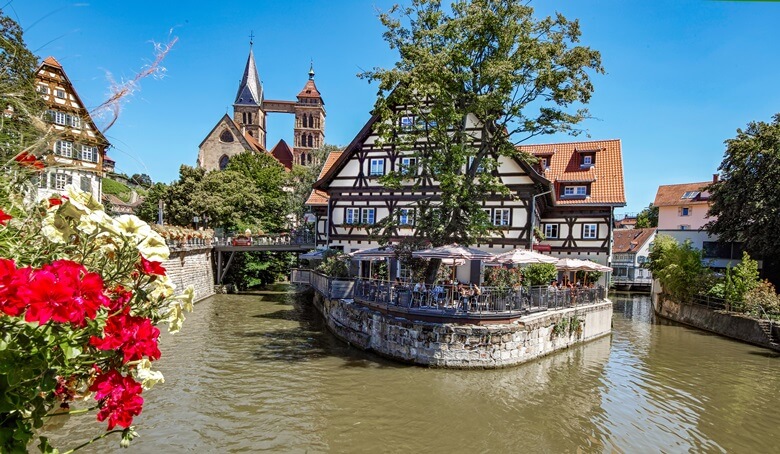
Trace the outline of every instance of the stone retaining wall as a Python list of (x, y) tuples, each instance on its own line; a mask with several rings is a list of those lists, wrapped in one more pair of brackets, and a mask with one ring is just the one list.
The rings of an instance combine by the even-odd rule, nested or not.
[(214, 295), (214, 276), (212, 264), (212, 250), (211, 246), (204, 246), (200, 247), (178, 248), (171, 248), (170, 258), (163, 263), (169, 277), (176, 286), (178, 292), (191, 285), (194, 287), (195, 301), (198, 301), (208, 297)]
[[(485, 325), (444, 324), (414, 321), (383, 314), (365, 307), (350, 300), (330, 300), (314, 291), (314, 304), (320, 310), (329, 328), (336, 336), (352, 345), (398, 361), (427, 366), (451, 368), (498, 368), (519, 364), (564, 348), (609, 334), (611, 330), (612, 303), (608, 301), (588, 306), (539, 313), (523, 317), (511, 324)], [(581, 329), (571, 333), (555, 334), (555, 324), (564, 319), (570, 319), (575, 316), (581, 320)]]
[[(654, 310), (657, 315), (677, 322), (756, 345), (780, 351), (778, 344), (773, 344), (761, 327), (758, 320), (736, 313), (716, 310), (693, 304), (682, 304), (672, 300), (665, 294), (654, 292), (652, 298)], [(776, 339), (780, 339), (780, 327), (773, 325), (773, 332)]]

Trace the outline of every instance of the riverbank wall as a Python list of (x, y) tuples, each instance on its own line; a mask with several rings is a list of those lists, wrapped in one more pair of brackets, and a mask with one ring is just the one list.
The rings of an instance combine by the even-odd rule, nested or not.
[(780, 327), (765, 320), (759, 320), (740, 314), (705, 307), (693, 304), (685, 304), (675, 301), (665, 294), (653, 290), (652, 299), (654, 311), (657, 315), (670, 320), (727, 337), (774, 350), (780, 352), (780, 344), (776, 340), (780, 339)]
[(339, 338), (353, 346), (398, 361), (422, 366), (467, 369), (492, 369), (517, 365), (562, 349), (610, 334), (611, 330), (612, 304), (609, 300), (591, 305), (554, 311), (546, 311), (524, 316), (511, 323), (491, 325), (472, 325), (422, 322), (381, 313), (347, 299), (329, 299), (315, 291), (313, 295), (314, 305), (322, 314), (330, 331)]
[(176, 285), (177, 293), (191, 285), (194, 289), (194, 300), (199, 301), (215, 294), (214, 287), (214, 273), (212, 263), (212, 247), (204, 246), (171, 247), (169, 259), (163, 262), (163, 266), (172, 282)]

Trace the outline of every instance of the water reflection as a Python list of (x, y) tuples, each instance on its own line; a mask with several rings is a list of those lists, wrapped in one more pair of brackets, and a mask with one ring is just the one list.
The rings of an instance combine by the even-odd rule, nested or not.
[[(158, 363), (166, 378), (165, 385), (148, 393), (146, 411), (136, 420), (142, 436), (133, 443), (130, 452), (159, 452), (264, 450), (302, 452), (427, 451), (432, 452), (499, 451), (591, 452), (596, 451), (773, 451), (778, 444), (774, 429), (779, 424), (777, 358), (753, 347), (655, 319), (647, 297), (628, 294), (613, 295), (615, 310), (613, 335), (510, 369), (486, 371), (435, 370), (401, 365), (352, 348), (331, 336), (306, 297), (295, 297), (280, 286), (275, 291), (248, 295), (221, 295), (199, 304), (180, 335), (163, 337), (163, 359)], [(101, 426), (73, 418), (54, 437), (66, 447), (101, 430)], [(95, 445), (94, 453), (118, 448), (116, 440)]]

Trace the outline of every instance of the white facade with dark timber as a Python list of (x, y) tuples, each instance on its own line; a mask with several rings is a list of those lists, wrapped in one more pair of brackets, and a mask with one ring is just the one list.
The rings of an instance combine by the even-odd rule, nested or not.
[[(483, 205), (498, 231), (474, 246), (496, 254), (515, 248), (535, 248), (549, 251), (556, 256), (588, 259), (604, 264), (609, 263), (614, 206), (625, 206), (620, 140), (610, 140), (520, 147), (520, 151), (541, 157), (539, 165), (530, 165), (520, 159), (499, 157), (498, 175), (514, 196), (485, 195)], [(425, 199), (435, 204), (440, 189), (434, 176), (417, 174), (419, 186), (413, 189), (411, 181), (401, 190), (387, 189), (377, 179), (389, 171), (402, 169), (413, 157), (398, 151), (392, 143), (379, 141), (373, 127), (378, 120), (375, 115), (344, 151), (328, 160), (308, 203), (317, 214), (317, 244), (349, 252), (378, 246), (377, 240), (370, 235), (369, 228), (390, 214), (398, 216), (398, 225), (390, 234), (391, 243), (414, 234), (414, 211), (416, 202)], [(534, 227), (539, 227), (547, 237), (542, 242), (534, 241)], [(477, 118), (470, 117), (472, 134), (479, 134)], [(579, 163), (583, 156), (589, 156), (584, 166)]]

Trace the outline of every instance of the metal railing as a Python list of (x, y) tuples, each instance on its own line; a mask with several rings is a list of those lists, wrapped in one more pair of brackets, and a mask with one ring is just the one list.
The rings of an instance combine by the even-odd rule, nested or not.
[[(308, 231), (303, 231), (290, 234), (286, 233), (282, 234), (250, 235), (251, 245), (261, 246), (266, 245), (312, 245), (316, 242), (314, 234)], [(246, 235), (236, 233), (218, 237), (214, 237), (213, 242), (213, 246), (233, 246), (233, 238), (241, 237), (246, 238)]]
[(436, 285), (423, 288), (420, 284), (396, 283), (382, 280), (358, 278), (354, 279), (331, 278), (317, 271), (302, 269), (292, 269), (291, 282), (298, 283), (307, 283), (321, 294), (331, 299), (354, 299), (356, 302), (383, 306), (387, 309), (399, 308), (404, 312), (430, 315), (443, 317), (454, 316), (461, 318), (472, 316), (494, 315), (501, 316), (517, 316), (538, 311), (553, 310), (597, 303), (606, 300), (606, 288), (574, 288), (554, 289), (543, 286), (527, 288), (522, 287), (515, 289), (504, 287), (480, 287), (478, 292), (468, 286), (445, 285)]

